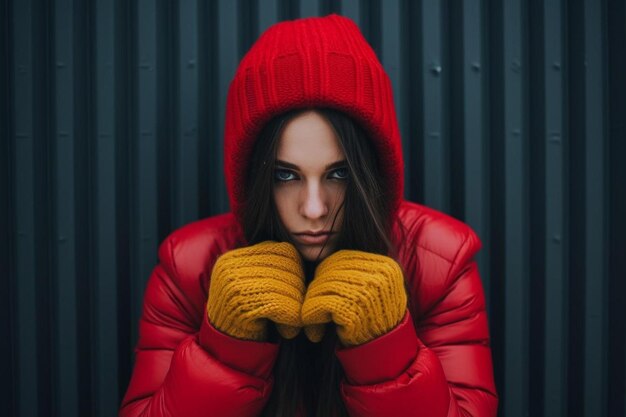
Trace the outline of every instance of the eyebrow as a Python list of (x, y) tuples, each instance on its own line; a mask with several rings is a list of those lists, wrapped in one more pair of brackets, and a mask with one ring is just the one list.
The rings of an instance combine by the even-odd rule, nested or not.
[[(276, 160), (276, 165), (281, 167), (288, 168), (295, 170), (300, 170), (300, 169), (297, 165), (281, 160)], [(347, 164), (346, 160), (345, 159), (343, 160), (337, 161), (327, 165), (325, 168), (326, 171), (330, 170), (334, 168), (341, 167)]]

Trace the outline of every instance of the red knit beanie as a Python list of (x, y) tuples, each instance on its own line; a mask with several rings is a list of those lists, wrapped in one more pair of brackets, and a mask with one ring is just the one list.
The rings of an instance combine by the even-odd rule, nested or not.
[(402, 198), (403, 186), (403, 164), (400, 139), (390, 81), (378, 59), (354, 22), (347, 18), (336, 15), (318, 17), (282, 22), (274, 25), (264, 32), (241, 61), (228, 92), (225, 125), (225, 172), (231, 207), (237, 218), (241, 221), (244, 208), (246, 174), (255, 139), (265, 124), (274, 117), (291, 109), (321, 107), (333, 108), (348, 114), (368, 132), (375, 146), (392, 204), (392, 213), (396, 212)]

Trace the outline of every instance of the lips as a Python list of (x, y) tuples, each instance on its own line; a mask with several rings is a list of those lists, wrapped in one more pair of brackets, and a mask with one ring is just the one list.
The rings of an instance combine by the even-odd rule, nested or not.
[(307, 245), (321, 245), (325, 243), (334, 233), (328, 232), (307, 232), (305, 233), (298, 233), (294, 234), (295, 239), (302, 244)]

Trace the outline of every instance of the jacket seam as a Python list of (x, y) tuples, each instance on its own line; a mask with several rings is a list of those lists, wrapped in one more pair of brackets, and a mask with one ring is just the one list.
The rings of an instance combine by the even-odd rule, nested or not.
[[(171, 298), (178, 308), (185, 312), (189, 320), (190, 327), (194, 328), (193, 324), (194, 314), (188, 310), (187, 306), (192, 306), (195, 305), (181, 285), (181, 280), (174, 255), (172, 238), (168, 238), (166, 241), (169, 257), (169, 263), (172, 268), (162, 268), (166, 276), (169, 280), (169, 284), (165, 281), (164, 277), (159, 277), (165, 286), (173, 285), (180, 293), (180, 297), (184, 298), (185, 305), (182, 304), (180, 298), (172, 295)], [(168, 288), (168, 292), (172, 290)]]
[[(445, 284), (442, 293), (437, 297), (435, 302), (424, 312), (424, 316), (427, 316), (433, 308), (441, 302), (441, 300), (447, 296), (447, 292), (454, 284), (454, 282), (450, 282), (450, 278), (452, 269), (458, 264), (457, 260), (461, 252), (465, 247), (471, 236), (472, 235), (468, 235), (460, 246), (455, 255), (453, 260), (449, 260), (438, 254), (434, 252), (430, 251), (434, 254), (439, 256), (450, 264), (448, 271), (446, 273)], [(455, 281), (459, 279), (464, 274), (460, 274)]]
[(453, 264), (455, 259), (458, 254), (458, 251), (454, 258), (450, 259), (437, 252), (436, 252), (429, 248), (424, 246), (421, 244), (417, 243), (416, 246), (430, 253), (435, 255), (451, 264)]
[[(454, 257), (450, 262), (450, 267), (446, 275), (446, 281), (448, 282), (451, 276), (452, 268), (458, 265), (458, 261), (459, 255), (463, 252), (467, 245), (470, 239), (471, 235), (468, 235), (460, 246), (456, 253)], [(451, 282), (449, 283), (451, 284), (446, 287), (450, 287), (453, 283)], [(460, 273), (459, 278), (461, 274)]]

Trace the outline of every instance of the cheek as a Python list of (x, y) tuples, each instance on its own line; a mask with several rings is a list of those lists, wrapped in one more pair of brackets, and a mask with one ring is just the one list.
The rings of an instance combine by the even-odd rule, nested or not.
[(294, 210), (293, 205), (295, 201), (291, 194), (292, 194), (287, 187), (278, 187), (273, 190), (273, 197), (276, 208), (281, 221), (285, 226), (289, 225), (289, 221), (293, 216)]
[(342, 208), (344, 201), (346, 189), (345, 185), (341, 184), (341, 186), (336, 187), (328, 194), (332, 196), (330, 202), (333, 209), (333, 213), (339, 212), (337, 215), (337, 220), (341, 225), (340, 220), (342, 220), (344, 211)]

